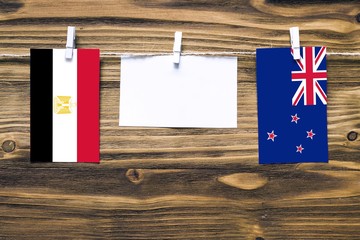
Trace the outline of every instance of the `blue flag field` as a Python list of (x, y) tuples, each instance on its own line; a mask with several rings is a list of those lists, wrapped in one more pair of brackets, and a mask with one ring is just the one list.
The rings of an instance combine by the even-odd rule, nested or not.
[(293, 59), (291, 48), (281, 48), (257, 49), (256, 54), (258, 112), (258, 125), (259, 159), (259, 164), (288, 163), (321, 162), (328, 162), (327, 114), (327, 90), (326, 51), (326, 47), (301, 47), (301, 59), (297, 60)]

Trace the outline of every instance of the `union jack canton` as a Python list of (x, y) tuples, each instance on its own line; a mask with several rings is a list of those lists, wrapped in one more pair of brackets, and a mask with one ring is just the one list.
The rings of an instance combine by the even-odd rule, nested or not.
[[(293, 107), (299, 104), (301, 98), (303, 97), (304, 101), (304, 105), (316, 105), (316, 95), (325, 106), (327, 103), (327, 96), (325, 92), (319, 83), (319, 81), (327, 81), (327, 73), (326, 69), (321, 69), (322, 64), (326, 55), (326, 47), (302, 47), (301, 55), (300, 59), (296, 60), (299, 70), (295, 71), (292, 71), (292, 82), (301, 82), (297, 90), (292, 99)], [(291, 49), (291, 53), (293, 53), (293, 49)]]

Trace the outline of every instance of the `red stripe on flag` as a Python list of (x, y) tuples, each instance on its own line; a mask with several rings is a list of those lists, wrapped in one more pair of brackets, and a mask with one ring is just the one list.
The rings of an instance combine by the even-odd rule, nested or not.
[(315, 60), (315, 63), (316, 65), (319, 60), (321, 56), (325, 49), (325, 47), (321, 47), (321, 49), (318, 54)]
[[(302, 65), (301, 59), (296, 59), (298, 60), (295, 60), (299, 66), (301, 70), (304, 70), (303, 63)], [(291, 49), (291, 53), (293, 56), (294, 51), (292, 47)]]
[(304, 88), (302, 88), (300, 93), (298, 95), (296, 99), (293, 104), (293, 106), (296, 106), (301, 98), (303, 94), (304, 90)]
[(301, 61), (302, 60), (297, 59), (299, 60), (296, 60), (296, 61), (298, 64), (301, 70), (304, 70), (304, 67)]
[(313, 65), (313, 48), (311, 47), (306, 47), (305, 50), (306, 58), (305, 63), (306, 67), (306, 71), (304, 74), (306, 78), (306, 86), (305, 84), (306, 92), (306, 104), (309, 105), (314, 105), (314, 81), (313, 76), (314, 72)]
[(322, 95), (323, 99), (327, 102), (327, 97), (323, 90), (319, 84), (320, 83), (316, 82), (316, 86), (321, 95)]
[(98, 49), (78, 49), (78, 69), (77, 102), (77, 110), (78, 114), (77, 119), (77, 162), (92, 162), (99, 163), (99, 113), (99, 71), (100, 63), (99, 56), (100, 54)]

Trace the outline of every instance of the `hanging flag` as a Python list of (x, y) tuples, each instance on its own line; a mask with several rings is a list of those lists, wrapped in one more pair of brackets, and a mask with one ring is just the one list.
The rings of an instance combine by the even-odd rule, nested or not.
[(30, 155), (31, 162), (99, 162), (99, 69), (100, 65), (98, 49), (77, 49), (73, 50), (73, 59), (65, 59), (65, 49), (30, 49), (30, 75), (31, 109), (30, 146), (31, 144)]
[(328, 162), (327, 116), (327, 105), (326, 84), (327, 80), (326, 61), (326, 47), (301, 47), (301, 59), (297, 60), (293, 60), (291, 48), (285, 48), (257, 49), (256, 54), (257, 76), (258, 114), (258, 125), (259, 159), (260, 164), (277, 163), (325, 162)]

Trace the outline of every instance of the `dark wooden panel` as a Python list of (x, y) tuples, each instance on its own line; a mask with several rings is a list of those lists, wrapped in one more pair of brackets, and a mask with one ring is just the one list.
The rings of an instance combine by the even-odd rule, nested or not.
[[(29, 57), (0, 57), (0, 218), (0, 239), (211, 239), (358, 239), (360, 235), (360, 141), (358, 135), (360, 128), (360, 84), (358, 75), (360, 63), (359, 17), (360, 7), (358, 1), (317, 1), (217, 0), (213, 1), (195, 0), (120, 0), (97, 1), (82, 0), (47, 1), (42, 0), (0, 0), (0, 54), (29, 54), (29, 48), (61, 48), (65, 46), (67, 25), (77, 25), (77, 46), (83, 48), (100, 48), (102, 52), (172, 52), (173, 31), (183, 31), (183, 51), (188, 52), (247, 52), (238, 56), (238, 129), (210, 129), (130, 128), (118, 127), (118, 112), (120, 73), (120, 57), (103, 55), (101, 59), (101, 164), (29, 164), (30, 99), (29, 84)], [(300, 26), (302, 45), (326, 45), (330, 53), (358, 53), (353, 55), (328, 55), (328, 119), (330, 164), (258, 165), (257, 152), (256, 71), (254, 50), (260, 47), (289, 47), (289, 30), (291, 26)]]

